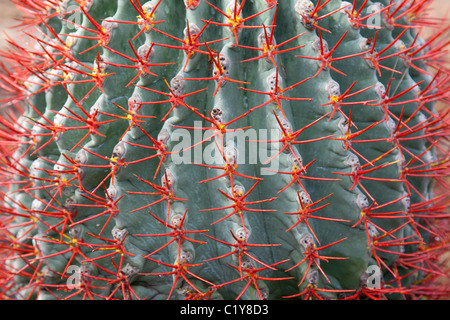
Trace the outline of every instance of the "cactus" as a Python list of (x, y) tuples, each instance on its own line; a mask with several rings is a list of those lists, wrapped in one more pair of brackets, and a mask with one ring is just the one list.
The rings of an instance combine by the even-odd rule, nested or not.
[[(10, 49), (3, 52), (1, 140), (0, 295), (2, 299), (408, 299), (447, 297), (449, 290), (436, 280), (447, 274), (441, 257), (448, 247), (448, 191), (447, 111), (434, 105), (448, 102), (448, 71), (444, 64), (446, 29), (425, 14), (431, 1), (249, 0), (139, 0), (76, 0), (40, 1), (16, 0), (16, 4), (26, 15), (19, 25), (24, 31), (23, 39), (9, 39)], [(430, 38), (421, 35), (423, 26), (433, 26), (436, 31)]]

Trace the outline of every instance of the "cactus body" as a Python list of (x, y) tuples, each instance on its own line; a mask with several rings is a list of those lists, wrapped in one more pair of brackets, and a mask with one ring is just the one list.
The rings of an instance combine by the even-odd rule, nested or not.
[(7, 299), (276, 299), (284, 298), (367, 299), (438, 297), (447, 293), (433, 281), (446, 273), (439, 265), (440, 254), (446, 251), (448, 224), (446, 193), (436, 192), (445, 188), (449, 157), (444, 144), (448, 130), (445, 113), (434, 110), (435, 101), (447, 101), (448, 75), (440, 59), (446, 45), (439, 32), (429, 40), (420, 36), (426, 1), (320, 1), (298, 0), (140, 1), (134, 0), (36, 1), (33, 7), (23, 0), (15, 2), (29, 14), (23, 25), (38, 26), (42, 31), (28, 40), (36, 45), (31, 49), (20, 43), (5, 55), (12, 71), (2, 74), (5, 92), (1, 133), (1, 206), (0, 297)]

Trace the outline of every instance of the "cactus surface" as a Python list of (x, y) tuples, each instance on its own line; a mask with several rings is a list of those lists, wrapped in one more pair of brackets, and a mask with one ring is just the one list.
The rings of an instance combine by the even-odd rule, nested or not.
[[(1, 140), (0, 265), (0, 298), (7, 299), (403, 299), (448, 297), (448, 290), (435, 280), (447, 274), (440, 258), (448, 249), (448, 121), (446, 110), (434, 110), (436, 102), (448, 103), (449, 70), (445, 68), (446, 28), (425, 14), (431, 1), (251, 0), (116, 0), (14, 0), (26, 15), (19, 25), (25, 32), (22, 40), (9, 39), (11, 49), (3, 52)], [(432, 25), (436, 31), (431, 37), (421, 37), (421, 28)]]

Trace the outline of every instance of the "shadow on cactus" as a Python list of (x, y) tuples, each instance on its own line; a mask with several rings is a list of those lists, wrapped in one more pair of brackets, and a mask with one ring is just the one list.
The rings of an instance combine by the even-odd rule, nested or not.
[[(448, 110), (434, 108), (437, 102), (448, 104), (449, 72), (445, 65), (448, 29), (426, 14), (430, 1), (405, 1), (255, 0), (183, 1), (93, 0), (27, 1), (13, 1), (27, 14), (20, 23), (22, 38), (8, 40), (10, 48), (3, 52), (1, 129), (0, 295), (2, 299), (433, 299), (448, 297), (448, 289), (437, 280), (447, 275), (441, 255), (448, 250)], [(424, 26), (436, 28), (431, 38), (420, 35)]]

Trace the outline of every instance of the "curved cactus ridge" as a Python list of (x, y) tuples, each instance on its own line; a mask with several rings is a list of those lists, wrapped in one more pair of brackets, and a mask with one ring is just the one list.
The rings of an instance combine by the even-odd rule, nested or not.
[[(443, 54), (448, 44), (442, 22), (435, 22), (425, 13), (431, 1), (229, 0), (142, 1), (134, 0), (82, 0), (36, 1), (18, 0), (14, 2), (28, 15), (22, 20), (23, 40), (8, 39), (12, 48), (1, 53), (4, 58), (1, 131), (0, 296), (5, 299), (229, 299), (405, 299), (445, 297), (449, 292), (435, 281), (447, 272), (439, 259), (448, 247), (448, 188), (447, 111), (435, 108), (435, 102), (448, 103), (448, 75)], [(421, 34), (423, 26), (435, 27), (436, 32), (428, 38)]]

